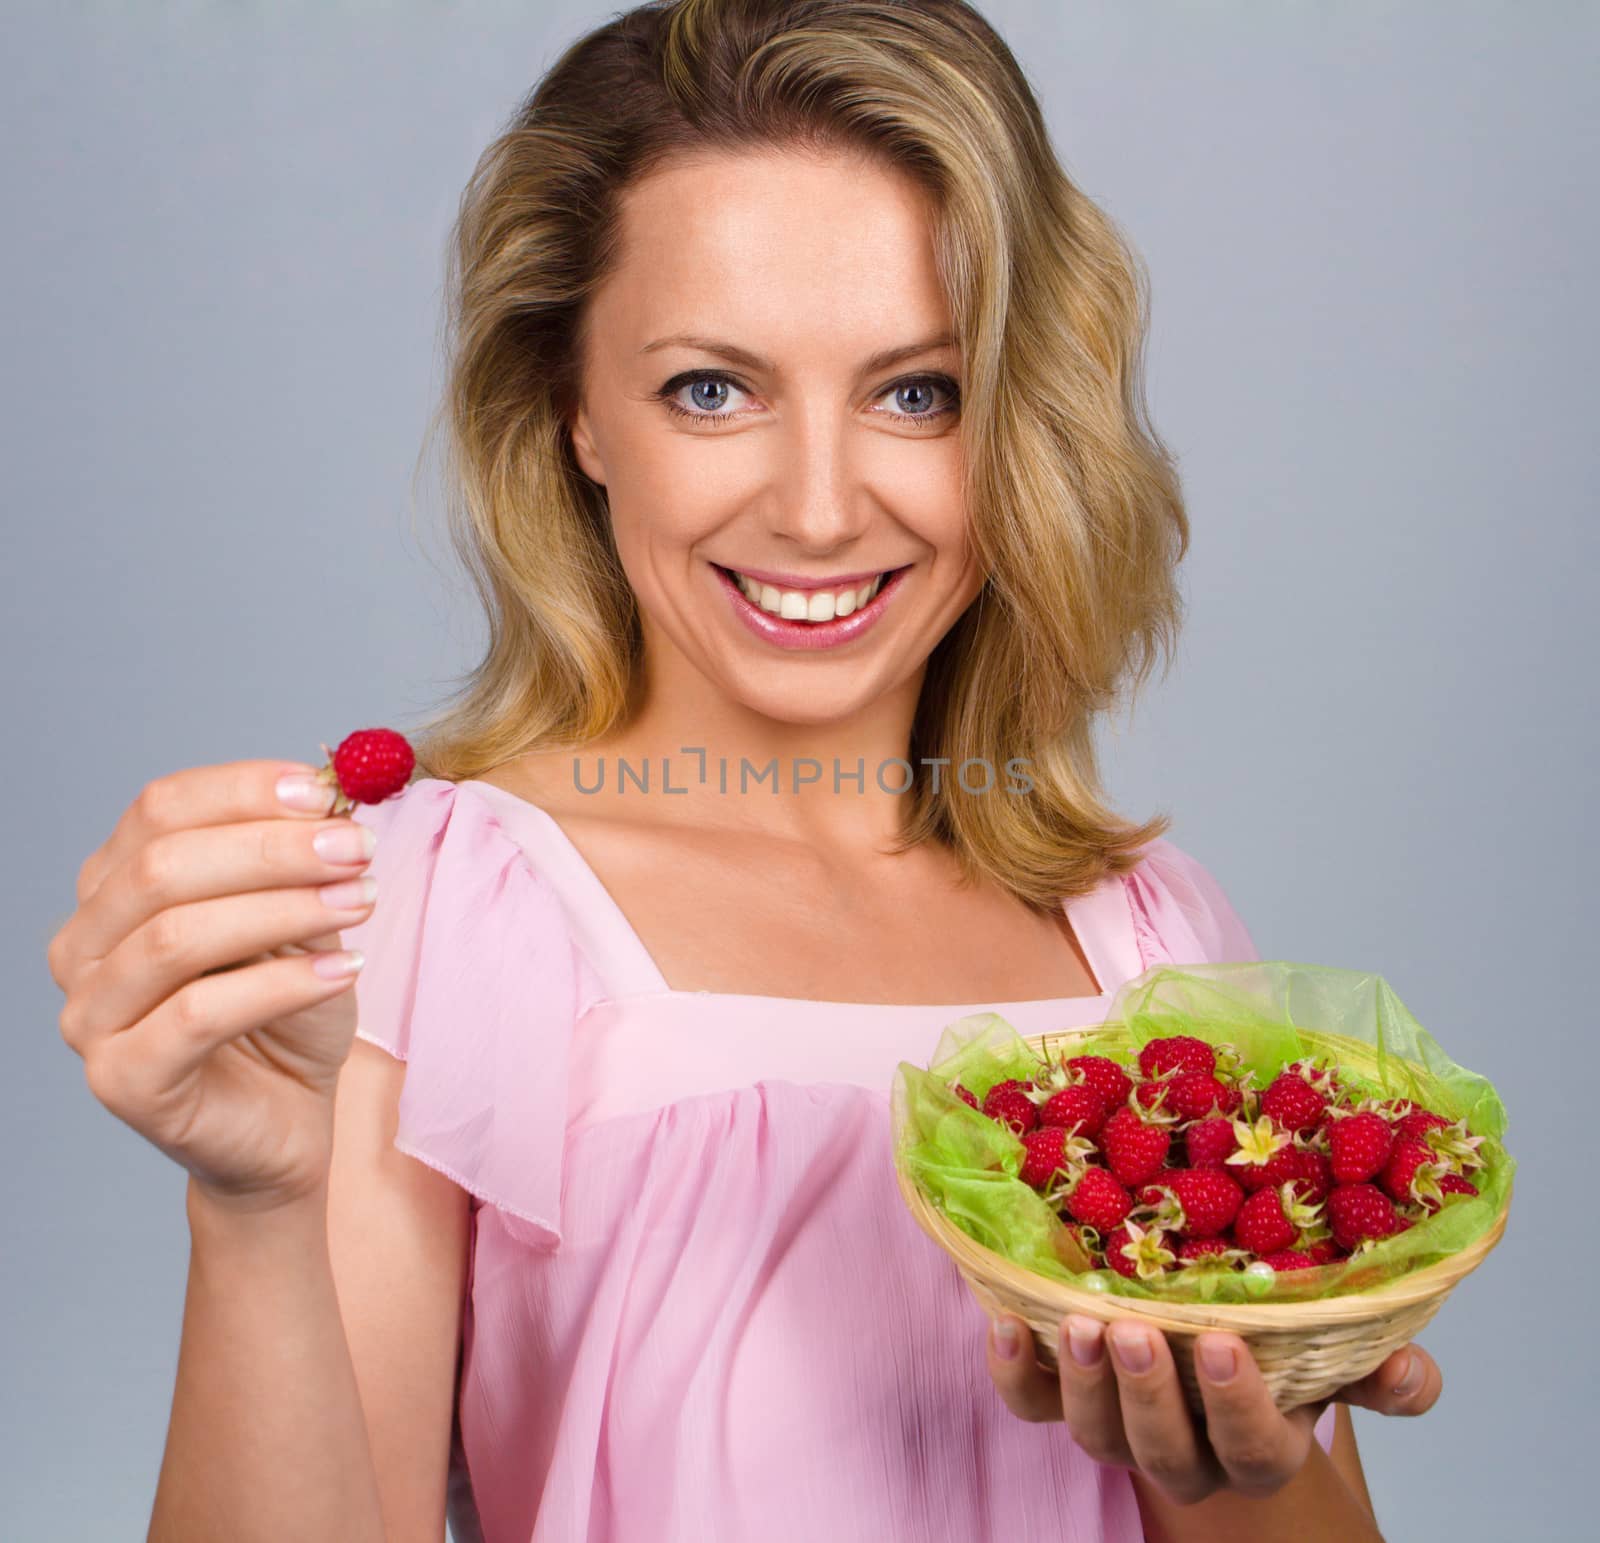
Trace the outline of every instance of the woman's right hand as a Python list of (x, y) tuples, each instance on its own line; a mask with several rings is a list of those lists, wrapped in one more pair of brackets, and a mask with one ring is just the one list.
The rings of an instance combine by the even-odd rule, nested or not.
[[(67, 995), (59, 1024), (65, 1042), (83, 1058), (89, 1089), (107, 1108), (187, 1170), (205, 1195), (237, 1210), (265, 1209), (295, 1200), (325, 1185), (331, 1159), (334, 1093), (356, 1026), (355, 974), (324, 979), (313, 967), (341, 950), (339, 931), (367, 919), (374, 903), (328, 887), (361, 879), (370, 859), (360, 842), (369, 833), (347, 815), (328, 818), (334, 789), (324, 787), (313, 810), (290, 810), (276, 796), (283, 762), (251, 760), (179, 770), (149, 783), (123, 813), (109, 838), (84, 861), (77, 878), (77, 908), (51, 939), (46, 956), (52, 976)], [(312, 843), (328, 832), (356, 850), (323, 854)]]

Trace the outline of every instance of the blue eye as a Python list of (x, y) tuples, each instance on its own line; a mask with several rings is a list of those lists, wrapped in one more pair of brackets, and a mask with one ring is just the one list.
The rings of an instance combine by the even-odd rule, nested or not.
[[(727, 404), (729, 390), (744, 390), (732, 376), (720, 371), (689, 371), (674, 376), (653, 394), (678, 418), (699, 422), (714, 423), (731, 419), (734, 415), (716, 409)], [(913, 425), (943, 420), (959, 409), (959, 386), (949, 376), (935, 373), (908, 377), (885, 388), (880, 397), (894, 393), (897, 398), (903, 393), (916, 393), (926, 401), (930, 390), (944, 392), (949, 399), (944, 406), (925, 411), (888, 411), (884, 416)], [(679, 393), (689, 386), (692, 398), (706, 383), (712, 383), (718, 390), (712, 392), (710, 404), (701, 395), (699, 407), (688, 407), (678, 400)]]

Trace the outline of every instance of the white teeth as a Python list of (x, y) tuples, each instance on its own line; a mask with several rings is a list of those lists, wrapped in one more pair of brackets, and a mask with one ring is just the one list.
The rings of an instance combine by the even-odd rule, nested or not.
[(781, 591), (773, 586), (752, 580), (736, 572), (736, 582), (746, 597), (763, 610), (786, 619), (816, 623), (841, 618), (866, 605), (882, 586), (884, 574), (857, 588), (848, 588), (835, 591), (813, 591), (807, 592)]

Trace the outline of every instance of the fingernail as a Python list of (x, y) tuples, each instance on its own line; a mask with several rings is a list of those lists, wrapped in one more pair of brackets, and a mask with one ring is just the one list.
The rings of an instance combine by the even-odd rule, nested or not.
[(1010, 1360), (1017, 1356), (1019, 1349), (1019, 1337), (1013, 1323), (1008, 1320), (997, 1320), (993, 1328), (993, 1340), (996, 1353), (1001, 1359)]
[(368, 874), (353, 880), (341, 881), (319, 886), (318, 893), (324, 905), (337, 910), (355, 910), (364, 908), (376, 898), (377, 882)]
[(1405, 1370), (1393, 1390), (1394, 1396), (1401, 1398), (1409, 1397), (1420, 1389), (1424, 1378), (1424, 1369), (1421, 1358), (1414, 1354), (1409, 1354)]
[(312, 969), (318, 976), (328, 979), (336, 979), (359, 972), (364, 963), (364, 956), (359, 949), (339, 952), (318, 952), (312, 960)]
[(1089, 1369), (1099, 1364), (1103, 1352), (1100, 1325), (1073, 1319), (1068, 1322), (1066, 1336), (1071, 1359), (1082, 1368)]
[(1218, 1384), (1226, 1383), (1234, 1376), (1236, 1369), (1235, 1353), (1232, 1347), (1227, 1344), (1203, 1340), (1197, 1346), (1197, 1355), (1202, 1369), (1209, 1381)]
[(276, 796), (284, 807), (298, 811), (315, 812), (324, 812), (332, 805), (333, 791), (329, 784), (307, 776), (291, 775), (281, 778), (276, 785)]
[(318, 855), (325, 861), (335, 863), (355, 863), (367, 861), (375, 853), (376, 835), (369, 827), (353, 822), (327, 828), (317, 833), (312, 843)]
[(1153, 1363), (1153, 1350), (1148, 1336), (1142, 1331), (1124, 1329), (1111, 1331), (1111, 1341), (1114, 1355), (1124, 1370), (1137, 1374), (1148, 1371)]

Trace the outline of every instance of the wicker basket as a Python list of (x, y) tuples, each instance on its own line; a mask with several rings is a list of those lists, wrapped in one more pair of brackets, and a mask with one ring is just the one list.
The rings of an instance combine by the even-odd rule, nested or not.
[[(1317, 1300), (1251, 1304), (1154, 1301), (1079, 1288), (1024, 1269), (976, 1241), (942, 1213), (896, 1163), (896, 1176), (911, 1214), (924, 1231), (952, 1257), (971, 1290), (991, 1318), (1003, 1310), (1018, 1315), (1033, 1328), (1038, 1360), (1053, 1371), (1057, 1368), (1057, 1334), (1064, 1315), (1077, 1312), (1105, 1322), (1132, 1317), (1159, 1328), (1166, 1336), (1192, 1409), (1202, 1411), (1193, 1362), (1194, 1336), (1213, 1329), (1237, 1333), (1249, 1348), (1280, 1410), (1319, 1400), (1367, 1374), (1423, 1330), (1457, 1282), (1474, 1269), (1497, 1243), (1506, 1227), (1510, 1193), (1491, 1227), (1463, 1250), (1375, 1288)], [(1354, 1069), (1376, 1072), (1374, 1047), (1345, 1037), (1299, 1030), (1303, 1042)], [(1025, 1042), (1042, 1055), (1071, 1054), (1075, 1045), (1094, 1036), (1104, 1046), (1105, 1031), (1093, 1028), (1026, 1037)]]

